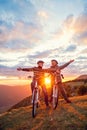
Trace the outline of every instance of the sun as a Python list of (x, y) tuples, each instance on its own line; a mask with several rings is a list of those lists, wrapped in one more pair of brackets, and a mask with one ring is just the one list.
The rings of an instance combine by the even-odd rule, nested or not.
[(48, 85), (50, 85), (51, 81), (52, 80), (48, 77), (45, 78), (45, 83)]

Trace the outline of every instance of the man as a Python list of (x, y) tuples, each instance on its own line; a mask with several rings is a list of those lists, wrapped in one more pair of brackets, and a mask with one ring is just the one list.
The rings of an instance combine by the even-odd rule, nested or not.
[(31, 85), (31, 87), (32, 93), (35, 85), (35, 81), (37, 80), (39, 87), (40, 85), (44, 94), (45, 99), (45, 103), (47, 107), (49, 106), (48, 101), (48, 96), (47, 92), (46, 87), (43, 81), (44, 76), (44, 72), (41, 71), (43, 67), (44, 61), (41, 60), (37, 62), (37, 67), (29, 68), (17, 68), (18, 71), (33, 71), (34, 73), (33, 79)]
[[(63, 87), (63, 85), (62, 85), (62, 79), (61, 79), (61, 70), (68, 66), (70, 63), (72, 63), (74, 60), (71, 60), (65, 64), (60, 66), (58, 66), (58, 61), (54, 59), (53, 60), (51, 60), (51, 67), (50, 67), (50, 70), (56, 70), (56, 71), (53, 71), (51, 72), (52, 73), (51, 79), (52, 79), (51, 86), (53, 86), (54, 83), (55, 73), (56, 72), (56, 76), (57, 76), (57, 83), (58, 83), (59, 92), (61, 92), (61, 93), (64, 99), (66, 100), (67, 103), (71, 103), (71, 101), (68, 98), (66, 94), (66, 93)], [(51, 99), (50, 99), (50, 103), (52, 101), (52, 90), (51, 90)], [(51, 88), (52, 89), (52, 88)]]

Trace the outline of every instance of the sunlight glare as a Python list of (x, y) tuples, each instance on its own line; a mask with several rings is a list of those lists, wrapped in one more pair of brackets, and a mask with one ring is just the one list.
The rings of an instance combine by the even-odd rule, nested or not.
[(51, 83), (51, 79), (49, 78), (45, 78), (45, 82), (46, 84), (50, 84)]

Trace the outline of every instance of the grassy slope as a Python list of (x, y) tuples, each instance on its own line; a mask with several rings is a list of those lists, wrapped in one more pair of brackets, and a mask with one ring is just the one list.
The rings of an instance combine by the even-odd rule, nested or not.
[(31, 115), (32, 106), (26, 107), (22, 107), (18, 109), (14, 109), (10, 111), (12, 112), (6, 112), (0, 115), (0, 130), (87, 130), (87, 95), (84, 96), (77, 97), (71, 98), (71, 99), (73, 103), (71, 104), (66, 104), (64, 100), (60, 100), (59, 103), (59, 104), (56, 110), (53, 110), (52, 107), (48, 110), (46, 108), (44, 104), (45, 103), (41, 103), (42, 106), (39, 107), (37, 112), (37, 116), (33, 119)]

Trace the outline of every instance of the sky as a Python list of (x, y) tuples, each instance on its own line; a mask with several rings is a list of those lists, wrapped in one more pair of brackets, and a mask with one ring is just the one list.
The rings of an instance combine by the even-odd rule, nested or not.
[(87, 1), (85, 0), (0, 0), (0, 80), (7, 79), (19, 79), (21, 78), (26, 79), (26, 77), (30, 74), (26, 72), (19, 72), (15, 69), (18, 67), (33, 67), (37, 65), (36, 62), (39, 60), (44, 60), (45, 62), (44, 68), (50, 67), (50, 62), (52, 59), (56, 59), (59, 63), (59, 65), (62, 65), (72, 59), (76, 60), (65, 69), (61, 72), (64, 74), (65, 79), (77, 77), (83, 74), (87, 74)]

